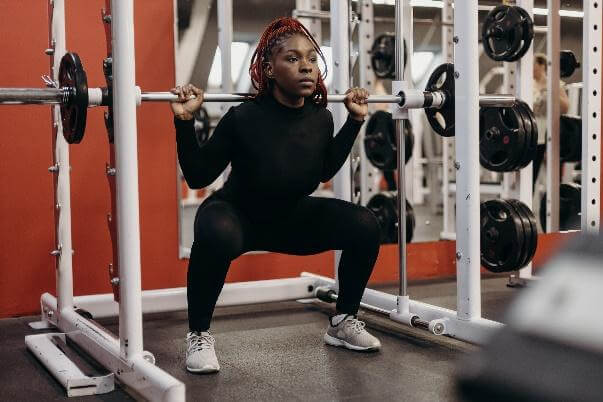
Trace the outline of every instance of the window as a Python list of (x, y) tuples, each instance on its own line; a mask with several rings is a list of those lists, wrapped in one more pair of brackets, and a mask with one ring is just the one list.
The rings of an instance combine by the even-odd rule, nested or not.
[[(246, 61), (250, 46), (247, 42), (233, 42), (231, 45), (231, 77), (234, 85), (239, 77), (243, 68), (244, 67), (248, 68), (248, 66), (243, 66)], [(219, 47), (217, 47), (208, 78), (208, 88), (219, 88), (222, 82), (221, 69), (221, 52)]]

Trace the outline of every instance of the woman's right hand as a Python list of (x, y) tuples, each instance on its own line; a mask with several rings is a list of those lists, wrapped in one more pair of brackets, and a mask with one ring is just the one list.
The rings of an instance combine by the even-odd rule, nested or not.
[[(191, 84), (189, 84), (182, 86), (178, 86), (170, 90), (171, 93), (178, 95), (178, 99), (170, 102), (171, 107), (174, 114), (178, 119), (185, 120), (190, 120), (194, 118), (194, 113), (201, 108), (203, 101), (203, 91)], [(190, 97), (194, 96), (194, 98)]]

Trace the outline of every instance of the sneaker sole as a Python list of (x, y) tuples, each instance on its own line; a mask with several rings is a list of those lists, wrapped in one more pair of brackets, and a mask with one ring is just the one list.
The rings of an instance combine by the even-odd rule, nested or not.
[(220, 368), (209, 367), (205, 367), (200, 369), (197, 369), (191, 368), (187, 366), (186, 368), (189, 372), (197, 374), (208, 374), (215, 373), (219, 372)]
[(331, 336), (327, 333), (324, 336), (324, 340), (326, 344), (333, 346), (339, 347), (343, 347), (351, 350), (360, 351), (377, 351), (381, 347), (375, 347), (371, 346), (367, 347), (358, 346), (350, 344), (347, 342), (338, 338)]

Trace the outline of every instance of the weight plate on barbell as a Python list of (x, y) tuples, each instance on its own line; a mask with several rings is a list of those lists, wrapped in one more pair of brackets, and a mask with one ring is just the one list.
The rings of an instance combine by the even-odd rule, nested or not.
[(83, 138), (86, 126), (86, 122), (88, 103), (88, 94), (87, 77), (79, 57), (76, 53), (67, 53), (62, 57), (59, 69), (59, 87), (69, 92), (60, 107), (64, 138), (70, 144), (80, 143)]
[(429, 123), (434, 131), (438, 134), (445, 137), (451, 137), (455, 135), (455, 100), (454, 102), (455, 90), (454, 65), (451, 63), (446, 63), (437, 67), (433, 72), (427, 82), (425, 90), (429, 92), (438, 91), (444, 92), (445, 96), (445, 101), (440, 109), (434, 108), (426, 108), (425, 113)]

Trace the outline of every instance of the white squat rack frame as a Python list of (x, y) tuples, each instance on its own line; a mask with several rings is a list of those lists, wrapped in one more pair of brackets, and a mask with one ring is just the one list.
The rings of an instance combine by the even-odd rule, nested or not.
[[(68, 391), (68, 395), (86, 395), (112, 391), (114, 378), (129, 392), (152, 401), (185, 401), (185, 385), (157, 367), (152, 354), (143, 350), (142, 314), (186, 310), (186, 287), (141, 291), (141, 278), (138, 192), (130, 189), (138, 188), (136, 114), (133, 0), (112, 0), (112, 27), (114, 71), (114, 103), (118, 232), (121, 303), (115, 303), (112, 293), (73, 297), (69, 171), (68, 146), (62, 137), (58, 108), (53, 108), (53, 133), (56, 137), (55, 164), (50, 169), (56, 176), (57, 248), (51, 253), (57, 257), (56, 296), (46, 293), (41, 296), (41, 321), (31, 325), (36, 328), (56, 327), (63, 333), (26, 336), (26, 344)], [(457, 214), (457, 311), (411, 300), (406, 293), (404, 225), (400, 225), (400, 295), (394, 295), (367, 289), (362, 298), (363, 306), (390, 313), (390, 319), (409, 325), (417, 318), (427, 323), (431, 332), (481, 344), (502, 324), (481, 318), (479, 238), (478, 83), (477, 77), (478, 35), (477, 0), (468, 0), (457, 3), (454, 19), (456, 95), (456, 122), (458, 131), (465, 134), (456, 138), (457, 172), (456, 192)], [(226, 284), (218, 301), (217, 306), (228, 306), (312, 298), (320, 286), (337, 290), (337, 280), (303, 272), (302, 277)], [(333, 84), (336, 91), (344, 92), (349, 79), (347, 68), (349, 59), (348, 34), (349, 9), (347, 0), (331, 0), (331, 33), (336, 79)], [(87, 377), (61, 352), (55, 343), (68, 340), (75, 343), (111, 373), (101, 377)], [(54, 52), (54, 78), (58, 72), (58, 61), (65, 51), (64, 0), (49, 0), (52, 11), (52, 48), (48, 53)], [(401, 48), (404, 24), (408, 24), (410, 0), (396, 0), (396, 49)], [(351, 194), (349, 160), (335, 179), (335, 191), (340, 198), (349, 199)], [(588, 113), (597, 115), (584, 126), (600, 137), (600, 95), (597, 91), (595, 104), (590, 98), (584, 103)], [(79, 313), (79, 309), (87, 311), (97, 318), (119, 315), (119, 337), (114, 335), (94, 321)], [(598, 69), (589, 82), (585, 82), (585, 94), (592, 94), (594, 84), (600, 86), (600, 60), (585, 51), (585, 68)], [(334, 114), (336, 128), (345, 120), (343, 105), (335, 105)], [(403, 166), (404, 142), (399, 140), (402, 127), (398, 124), (399, 166)], [(404, 200), (403, 169), (400, 169), (399, 199)], [(600, 43), (600, 35), (589, 34), (589, 46)], [(396, 65), (403, 66), (403, 52), (397, 50)], [(406, 85), (398, 71), (396, 87)], [(405, 116), (404, 109), (393, 113), (398, 118)], [(598, 171), (592, 168), (592, 176), (598, 178)], [(585, 15), (596, 16), (594, 9)]]

